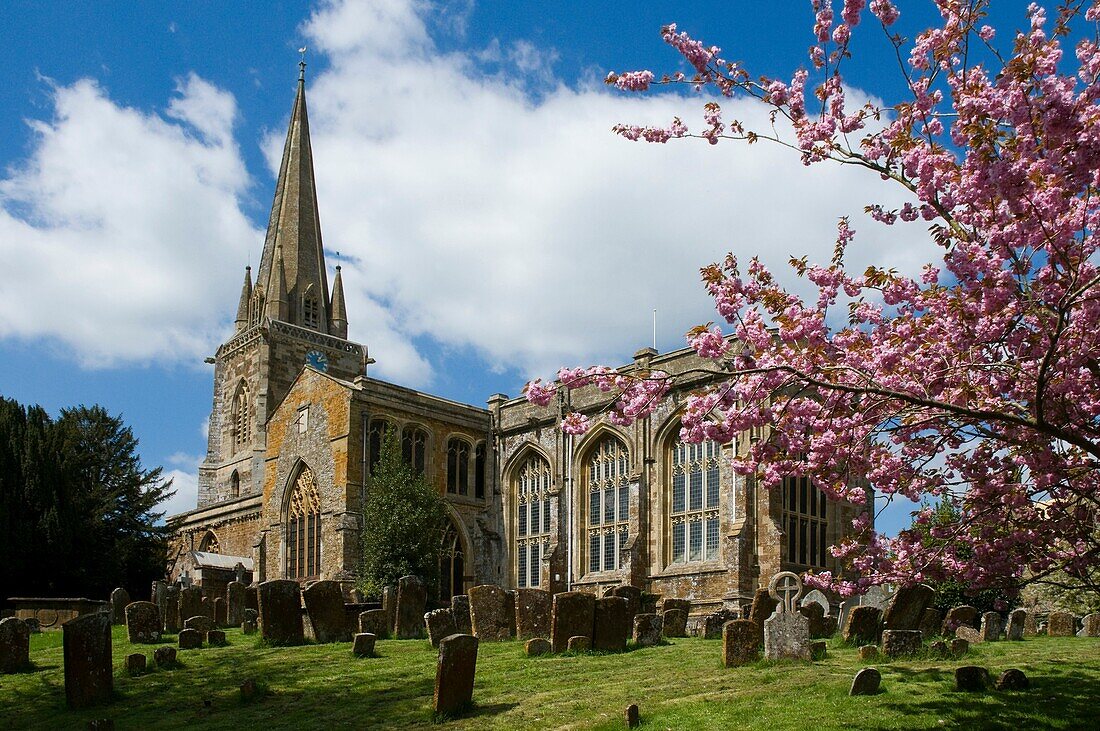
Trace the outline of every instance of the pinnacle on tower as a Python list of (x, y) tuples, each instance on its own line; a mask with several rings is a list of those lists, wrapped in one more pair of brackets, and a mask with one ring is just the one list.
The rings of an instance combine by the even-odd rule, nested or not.
[(246, 266), (245, 275), (236, 318), (235, 323), (237, 333), (243, 330), (248, 326), (249, 320), (250, 306), (252, 295), (251, 266)]
[(348, 325), (345, 301), (342, 283), (341, 267), (337, 265), (335, 269), (335, 274), (331, 299), (331, 311), (330, 334), (347, 340)]

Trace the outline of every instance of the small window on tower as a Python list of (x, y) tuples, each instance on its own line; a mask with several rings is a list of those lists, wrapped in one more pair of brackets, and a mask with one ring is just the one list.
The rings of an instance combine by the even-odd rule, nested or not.
[(319, 304), (316, 298), (308, 293), (303, 301), (303, 323), (305, 327), (316, 329), (319, 325), (320, 320), (319, 315)]

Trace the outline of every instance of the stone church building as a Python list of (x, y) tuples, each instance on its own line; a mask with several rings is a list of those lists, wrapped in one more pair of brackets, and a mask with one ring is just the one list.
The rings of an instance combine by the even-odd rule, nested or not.
[[(367, 376), (368, 348), (347, 339), (348, 319), (339, 265), (334, 267), (331, 287), (321, 236), (303, 73), (299, 79), (261, 260), (255, 279), (246, 267), (233, 334), (214, 355), (214, 390), (206, 458), (200, 469), (197, 508), (169, 519), (175, 530), (168, 558), (170, 580), (203, 582), (234, 567), (256, 581), (337, 579), (351, 588), (357, 572), (361, 507), (385, 428), (398, 429), (404, 457), (444, 495), (451, 525), (440, 538), (441, 600), (480, 584), (598, 591), (625, 582), (662, 594), (690, 598), (702, 610), (748, 603), (757, 587), (779, 570), (841, 569), (827, 551), (861, 508), (828, 500), (805, 479), (790, 479), (781, 490), (768, 491), (730, 470), (730, 456), (763, 434), (744, 434), (731, 445), (680, 443), (677, 397), (707, 384), (705, 380), (684, 381), (655, 414), (628, 428), (613, 426), (602, 416), (608, 397), (592, 387), (572, 394), (569, 408), (589, 414), (596, 426), (581, 439), (562, 434), (559, 425), (565, 404), (540, 407), (499, 393), (488, 397), (487, 408), (463, 404)], [(705, 365), (688, 349), (663, 354), (645, 347), (622, 370), (655, 368), (677, 375)]]

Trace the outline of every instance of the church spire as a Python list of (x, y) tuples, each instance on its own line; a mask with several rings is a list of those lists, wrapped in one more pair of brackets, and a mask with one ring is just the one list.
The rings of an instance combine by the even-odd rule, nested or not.
[(330, 334), (347, 340), (347, 331), (348, 325), (341, 273), (341, 268), (338, 264), (335, 269), (335, 274), (331, 299), (331, 310), (332, 314), (330, 326)]
[[(283, 310), (280, 320), (328, 333), (331, 314), (315, 184), (313, 162), (306, 105), (303, 61), (300, 65), (298, 85), (285, 144), (256, 285), (262, 286), (268, 298), (268, 317), (272, 316), (273, 306)], [(282, 278), (281, 287), (276, 286), (276, 278)], [(283, 308), (276, 304), (281, 298), (285, 302)], [(281, 297), (276, 291), (283, 289)]]
[(246, 266), (243, 286), (239, 302), (238, 310), (235, 322), (237, 333), (243, 330), (248, 326), (250, 318), (249, 312), (252, 295), (251, 266)]

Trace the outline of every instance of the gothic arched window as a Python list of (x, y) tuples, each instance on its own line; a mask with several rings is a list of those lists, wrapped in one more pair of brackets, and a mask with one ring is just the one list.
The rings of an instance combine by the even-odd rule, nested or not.
[(549, 545), (551, 524), (550, 501), (551, 472), (549, 463), (539, 455), (533, 453), (520, 467), (516, 473), (513, 486), (516, 503), (516, 578), (518, 587), (536, 587), (540, 585), (540, 559)]
[(237, 471), (234, 470), (230, 478), (230, 494), (232, 498), (236, 498), (240, 496), (240, 477)]
[(405, 463), (411, 466), (416, 473), (423, 475), (426, 471), (427, 442), (428, 436), (426, 431), (416, 425), (409, 425), (404, 428), (402, 435), (402, 456)]
[(475, 449), (475, 465), (474, 469), (475, 497), (482, 500), (485, 496), (485, 478), (486, 456), (486, 446), (485, 442), (479, 442)]
[(288, 500), (286, 531), (286, 577), (292, 579), (316, 577), (320, 574), (321, 548), (321, 535), (320, 502), (314, 475), (311, 469), (303, 465), (294, 483)]
[(311, 284), (307, 289), (302, 301), (303, 325), (309, 328), (318, 329), (320, 324), (320, 307), (318, 299)]
[(674, 442), (670, 449), (670, 473), (668, 487), (668, 534), (670, 550), (669, 563), (680, 563), (716, 560), (719, 556), (720, 446), (711, 440), (700, 443)]
[(440, 602), (449, 603), (452, 597), (465, 593), (464, 584), (464, 556), (460, 537), (453, 523), (449, 523), (444, 533), (441, 548), (439, 572), (440, 580)]
[(786, 542), (786, 560), (790, 563), (808, 567), (826, 568), (827, 555), (827, 500), (825, 494), (813, 484), (811, 478), (788, 476), (783, 479), (783, 526)]
[(390, 422), (381, 418), (375, 418), (370, 421), (369, 428), (368, 443), (369, 465), (369, 472), (372, 476), (380, 459), (383, 440), (387, 431), (391, 426)]
[(241, 380), (234, 393), (232, 404), (232, 428), (234, 445), (238, 448), (246, 447), (251, 442), (252, 430), (251, 406), (249, 389), (245, 381)]
[(265, 305), (262, 287), (257, 286), (253, 293), (250, 310), (250, 324), (254, 325), (259, 323), (263, 316), (264, 306)]
[(584, 475), (587, 498), (587, 519), (586, 528), (588, 557), (587, 565), (590, 572), (615, 570), (619, 568), (619, 553), (626, 545), (629, 535), (628, 523), (629, 513), (628, 455), (625, 445), (617, 438), (607, 435), (590, 450)]
[(467, 495), (469, 491), (469, 459), (470, 445), (462, 439), (453, 438), (448, 441), (447, 456), (447, 492), (454, 494)]
[(201, 541), (198, 549), (200, 552), (204, 552), (216, 554), (220, 554), (220, 546), (218, 538), (214, 532), (208, 530)]

